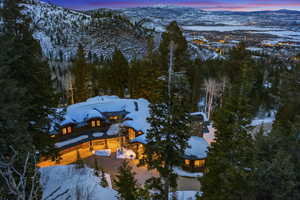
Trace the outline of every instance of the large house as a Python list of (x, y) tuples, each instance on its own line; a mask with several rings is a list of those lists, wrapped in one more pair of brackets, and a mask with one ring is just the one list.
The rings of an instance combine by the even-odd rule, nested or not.
[[(63, 120), (59, 124), (59, 129), (55, 129), (50, 133), (52, 138), (55, 140), (55, 144), (61, 155), (82, 148), (87, 148), (91, 151), (105, 150), (109, 149), (111, 152), (115, 152), (119, 149), (123, 147), (129, 148), (135, 152), (137, 158), (143, 155), (144, 150), (144, 146), (147, 142), (146, 137), (150, 125), (147, 121), (149, 115), (149, 107), (150, 103), (144, 99), (121, 99), (115, 96), (98, 96), (88, 99), (87, 101), (71, 105), (66, 108), (63, 114)], [(207, 148), (209, 144), (202, 138), (203, 122), (206, 117), (202, 117), (202, 113), (194, 113), (191, 124), (194, 128), (198, 129), (189, 140), (189, 148), (187, 148), (183, 156), (184, 162), (183, 168), (190, 170), (200, 170), (204, 168)]]

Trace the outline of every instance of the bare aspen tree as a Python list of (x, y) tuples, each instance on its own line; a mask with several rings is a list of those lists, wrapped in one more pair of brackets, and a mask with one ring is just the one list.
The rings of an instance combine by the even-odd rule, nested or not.
[[(17, 152), (12, 148), (13, 154), (9, 159), (0, 153), (0, 177), (3, 181), (4, 186), (7, 190), (5, 192), (9, 195), (13, 196), (17, 200), (41, 200), (41, 193), (39, 181), (39, 170), (35, 167), (36, 161), (35, 155), (30, 154), (32, 153), (27, 153), (22, 170), (16, 169), (17, 156), (18, 156)], [(30, 164), (31, 160), (34, 160), (34, 165), (33, 174), (29, 174), (30, 168), (31, 168)]]

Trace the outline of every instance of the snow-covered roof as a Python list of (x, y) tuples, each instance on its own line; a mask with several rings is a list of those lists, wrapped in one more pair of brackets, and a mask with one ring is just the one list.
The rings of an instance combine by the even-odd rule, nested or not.
[[(188, 143), (189, 147), (185, 150), (185, 155), (183, 156), (187, 158), (198, 159), (202, 159), (207, 157), (207, 154), (209, 145), (207, 141), (204, 138), (196, 136), (192, 136), (188, 141)], [(142, 134), (144, 135), (141, 135), (130, 141), (133, 143), (138, 143), (147, 144), (146, 134)]]
[(95, 118), (104, 118), (103, 115), (97, 110), (93, 109), (86, 112), (86, 120), (92, 119)]
[(146, 138), (147, 134), (143, 134), (139, 136), (132, 140), (131, 141), (132, 143), (136, 143), (147, 144), (147, 139)]
[(66, 115), (65, 114), (64, 119), (60, 124), (62, 126), (69, 125), (67, 124), (72, 124), (76, 123), (73, 119)]
[(61, 124), (62, 126), (73, 123), (77, 124), (81, 124), (92, 118), (104, 118), (105, 120), (105, 115), (102, 113), (111, 113), (115, 112), (118, 113), (122, 112), (122, 113), (126, 114), (125, 119), (130, 119), (123, 122), (122, 125), (128, 127), (134, 128), (137, 131), (141, 131), (145, 133), (150, 126), (146, 119), (149, 117), (149, 104), (150, 104), (147, 100), (143, 99), (121, 99), (116, 96), (99, 96), (88, 99), (87, 101), (71, 105), (67, 107), (64, 116), (64, 120)]
[(185, 151), (185, 156), (189, 158), (193, 158), (202, 159), (207, 157), (207, 154), (209, 145), (205, 139), (197, 136), (193, 136), (188, 140), (188, 144), (189, 146)]
[(202, 116), (204, 120), (204, 121), (208, 121), (208, 119), (206, 115), (206, 113), (202, 112), (194, 112), (189, 114), (192, 116)]

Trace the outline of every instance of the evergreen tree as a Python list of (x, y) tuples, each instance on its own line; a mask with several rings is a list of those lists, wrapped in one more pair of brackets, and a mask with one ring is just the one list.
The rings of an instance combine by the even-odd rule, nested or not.
[(150, 102), (155, 103), (161, 101), (163, 97), (163, 92), (165, 88), (165, 82), (162, 80), (160, 80), (161, 73), (157, 67), (158, 65), (155, 63), (149, 60), (144, 60), (140, 61), (133, 61), (131, 64), (130, 72), (129, 72), (131, 79), (129, 79), (129, 91), (132, 99), (133, 98), (144, 98), (150, 101)]
[(91, 70), (89, 65), (86, 61), (85, 58), (85, 54), (83, 46), (79, 44), (76, 57), (73, 63), (72, 69), (72, 73), (74, 80), (74, 91), (75, 89), (74, 96), (75, 102), (80, 102), (84, 101), (91, 96), (91, 90), (90, 86), (91, 82)]
[(260, 200), (268, 199), (273, 200), (295, 200), (300, 198), (300, 191), (299, 193), (300, 184), (299, 180), (300, 176), (299, 170), (300, 164), (299, 153), (300, 145), (299, 138), (298, 140), (300, 128), (296, 125), (290, 125), (291, 129), (287, 129), (282, 127), (277, 127), (268, 134), (261, 132), (255, 137), (255, 165), (253, 173), (255, 182), (255, 199)]
[(188, 145), (187, 142), (190, 136), (189, 119), (189, 114), (185, 110), (186, 107), (184, 101), (181, 101), (173, 97), (172, 101), (172, 105), (158, 104), (151, 105), (151, 115), (148, 120), (151, 125), (151, 127), (147, 134), (147, 143), (145, 146), (145, 157), (141, 161), (142, 166), (146, 164), (149, 169), (156, 169), (160, 173), (160, 177), (148, 180), (148, 186), (158, 191), (157, 198), (167, 200), (171, 188), (176, 189), (177, 185), (177, 175), (173, 171), (173, 167), (182, 164), (182, 157)]
[[(17, 160), (14, 167), (18, 170), (23, 170), (27, 152), (31, 155), (36, 155), (37, 150), (41, 153), (48, 153), (54, 149), (54, 146), (50, 139), (48, 132), (52, 125), (48, 115), (55, 115), (52, 109), (56, 107), (57, 103), (57, 97), (54, 93), (53, 85), (51, 79), (50, 69), (47, 63), (43, 58), (42, 52), (39, 43), (32, 37), (32, 33), (29, 27), (30, 19), (23, 16), (21, 12), (23, 0), (4, 0), (1, 9), (2, 29), (0, 37), (1, 47), (6, 51), (0, 51), (0, 69), (1, 83), (3, 90), (1, 97), (1, 120), (0, 126), (1, 138), (0, 142), (1, 154), (4, 154), (5, 158), (10, 158), (14, 152), (12, 152), (11, 148), (15, 149), (17, 156)], [(31, 180), (29, 180), (34, 172), (35, 166), (34, 158), (28, 162), (27, 176), (26, 176), (28, 184), (26, 188), (30, 188)], [(1, 179), (2, 190), (2, 194), (5, 198), (14, 199), (20, 198), (9, 192), (3, 183)], [(25, 191), (25, 195), (29, 195), (31, 191)]]
[(109, 84), (110, 83), (113, 94), (117, 95), (120, 97), (124, 97), (125, 93), (125, 89), (128, 88), (129, 71), (129, 67), (128, 62), (120, 50), (116, 49), (113, 55), (111, 65), (110, 74), (107, 74), (110, 78)]
[(118, 191), (120, 200), (135, 200), (139, 199), (137, 195), (138, 188), (137, 186), (137, 182), (134, 176), (135, 175), (132, 171), (132, 167), (130, 167), (128, 162), (126, 161), (124, 161), (119, 169), (119, 173), (116, 177), (115, 184), (117, 192)]
[(299, 78), (300, 70), (300, 66), (294, 66), (294, 68), (283, 73), (281, 80), (281, 86), (279, 99), (280, 105), (272, 131), (267, 134), (262, 131), (256, 136), (255, 145), (255, 165), (254, 169), (255, 191), (256, 199), (264, 199), (281, 200), (285, 199), (292, 200), (300, 198), (300, 194), (299, 190), (300, 186), (300, 175), (299, 171), (300, 163), (300, 156), (299, 152), (300, 146), (299, 136), (300, 128), (300, 83)]
[(176, 21), (172, 21), (167, 27), (166, 30), (167, 31), (162, 34), (162, 40), (159, 47), (161, 68), (163, 71), (167, 71), (169, 64), (169, 48), (171, 41), (173, 41), (175, 45), (174, 58), (175, 67), (174, 65), (174, 71), (179, 71), (187, 68), (189, 64), (189, 57), (187, 51), (188, 47), (187, 42), (181, 30)]
[(232, 81), (230, 89), (226, 91), (223, 104), (216, 112), (213, 118), (215, 126), (217, 130), (216, 135), (216, 143), (213, 143), (209, 151), (206, 163), (207, 171), (201, 180), (203, 195), (203, 199), (207, 200), (248, 199), (253, 199), (253, 184), (252, 180), (253, 160), (253, 154), (252, 150), (253, 142), (250, 133), (251, 129), (249, 125), (251, 120), (251, 113), (252, 109), (249, 96), (252, 90), (251, 77), (249, 75), (251, 71), (250, 65), (242, 64), (239, 67), (240, 75)]

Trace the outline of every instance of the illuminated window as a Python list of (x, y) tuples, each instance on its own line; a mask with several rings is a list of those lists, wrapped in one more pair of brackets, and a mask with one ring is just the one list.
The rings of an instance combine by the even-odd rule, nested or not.
[(101, 124), (100, 120), (98, 120), (97, 119), (96, 124), (99, 128), (101, 125)]
[(55, 135), (51, 135), (51, 138), (55, 138)]
[(113, 120), (117, 120), (118, 118), (118, 116), (111, 116), (110, 119)]
[(131, 140), (135, 138), (135, 131), (131, 128), (130, 127), (128, 131), (129, 133), (129, 140)]
[(67, 133), (71, 133), (72, 132), (72, 128), (69, 126), (67, 129)]
[(91, 121), (91, 126), (94, 127), (96, 126), (96, 124), (94, 120)]
[(189, 166), (190, 164), (190, 160), (185, 160), (185, 165)]
[(137, 133), (138, 136), (143, 134), (144, 133), (140, 131), (138, 132)]
[(63, 128), (62, 131), (63, 135), (67, 134), (67, 128)]
[(202, 160), (195, 160), (194, 163), (195, 168), (196, 167), (200, 167), (204, 165), (204, 161)]

